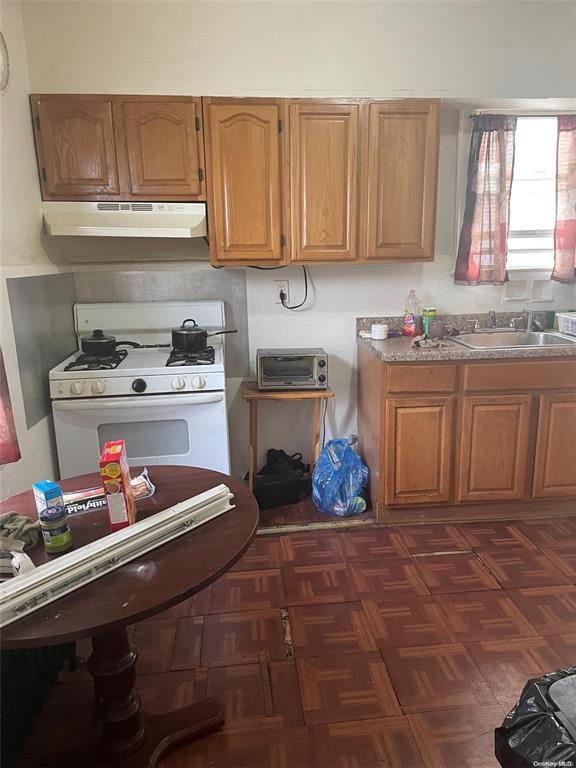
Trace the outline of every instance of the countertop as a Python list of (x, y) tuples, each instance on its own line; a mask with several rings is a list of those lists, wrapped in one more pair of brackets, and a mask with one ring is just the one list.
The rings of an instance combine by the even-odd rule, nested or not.
[(446, 340), (447, 346), (436, 348), (417, 348), (411, 347), (411, 338), (401, 337), (380, 340), (364, 339), (357, 335), (357, 340), (359, 344), (369, 349), (379, 358), (385, 362), (416, 362), (494, 360), (503, 360), (512, 359), (516, 360), (542, 358), (576, 358), (576, 344), (563, 347), (548, 348), (544, 347), (536, 347), (517, 349), (505, 349), (473, 350), (450, 340)]

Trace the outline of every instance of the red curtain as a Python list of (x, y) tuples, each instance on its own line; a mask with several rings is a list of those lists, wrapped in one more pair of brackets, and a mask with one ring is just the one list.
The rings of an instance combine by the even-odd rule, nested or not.
[(0, 350), (0, 465), (2, 465), (14, 462), (21, 458), (14, 422), (4, 363), (1, 348)]
[(472, 117), (473, 125), (469, 160), (465, 210), (458, 251), (455, 274), (455, 283), (464, 285), (501, 284), (507, 280), (506, 267), (509, 207), (514, 161), (514, 142), (517, 117), (505, 115), (477, 115)]
[(555, 248), (555, 263), (552, 275), (552, 279), (565, 283), (574, 283), (576, 279), (576, 115), (560, 115), (558, 119), (558, 134), (556, 188), (557, 202), (554, 244)]

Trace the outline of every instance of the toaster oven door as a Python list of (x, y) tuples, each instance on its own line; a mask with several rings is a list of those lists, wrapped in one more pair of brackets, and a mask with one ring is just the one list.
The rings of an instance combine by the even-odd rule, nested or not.
[(301, 356), (293, 355), (287, 356), (263, 356), (258, 359), (258, 385), (260, 389), (288, 389), (311, 388), (316, 386), (315, 363), (314, 356), (307, 355)]

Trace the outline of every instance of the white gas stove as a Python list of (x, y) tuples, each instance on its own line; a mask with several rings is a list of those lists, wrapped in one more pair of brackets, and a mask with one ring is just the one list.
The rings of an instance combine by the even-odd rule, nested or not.
[[(194, 318), (199, 326), (213, 333), (225, 328), (224, 304), (220, 301), (97, 304), (76, 304), (75, 309), (75, 326), (80, 347), (81, 337), (90, 336), (96, 328), (118, 338), (116, 351), (108, 357), (88, 357), (79, 350), (50, 371), (49, 377), (61, 478), (97, 471), (100, 452), (105, 440), (125, 439), (131, 465), (180, 464), (214, 469), (230, 474), (225, 389), (224, 336), (209, 336), (209, 346), (191, 359), (171, 349), (171, 329), (180, 326), (185, 318)], [(122, 345), (121, 340), (141, 347)]]

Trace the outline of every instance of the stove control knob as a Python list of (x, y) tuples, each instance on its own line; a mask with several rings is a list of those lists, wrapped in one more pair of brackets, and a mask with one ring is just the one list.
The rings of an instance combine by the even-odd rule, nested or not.
[(94, 380), (91, 386), (91, 390), (93, 394), (99, 395), (104, 393), (106, 389), (106, 385), (104, 381), (100, 380)]
[(71, 394), (75, 395), (79, 395), (83, 393), (85, 386), (85, 382), (81, 380), (71, 382), (70, 389)]
[(138, 393), (142, 393), (147, 389), (147, 384), (145, 380), (138, 378), (132, 382), (132, 388), (134, 392)]
[(172, 389), (177, 390), (183, 390), (187, 382), (181, 377), (178, 376), (174, 378), (173, 379), (171, 383)]
[(196, 389), (203, 389), (206, 385), (206, 378), (202, 376), (195, 376), (192, 380), (192, 386)]

